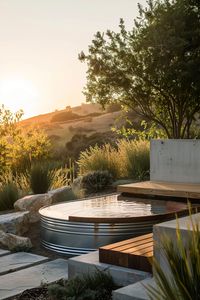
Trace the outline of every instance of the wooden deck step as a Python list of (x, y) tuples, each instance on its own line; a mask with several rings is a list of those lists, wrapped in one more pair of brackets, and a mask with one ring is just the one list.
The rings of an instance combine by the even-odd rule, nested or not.
[(166, 182), (150, 181), (147, 181), (143, 182), (133, 183), (131, 184), (119, 185), (116, 190), (120, 193), (136, 194), (145, 195), (150, 196), (148, 195), (158, 196), (179, 197), (189, 199), (200, 199), (200, 184), (192, 184), (180, 183)]
[(133, 238), (112, 244), (104, 246), (99, 248), (99, 262), (125, 267), (132, 268), (148, 272), (152, 271), (150, 260), (152, 259), (153, 255), (153, 233), (148, 234)]

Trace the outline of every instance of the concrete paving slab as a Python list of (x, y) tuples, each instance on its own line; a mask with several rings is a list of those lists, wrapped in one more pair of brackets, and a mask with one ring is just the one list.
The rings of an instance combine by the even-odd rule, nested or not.
[(97, 269), (110, 273), (113, 278), (113, 279), (117, 285), (121, 286), (125, 286), (145, 279), (151, 276), (151, 274), (143, 271), (122, 267), (121, 267), (99, 262), (99, 251), (95, 251), (88, 254), (83, 255), (68, 259), (68, 270), (69, 278), (71, 278), (77, 275), (88, 273), (96, 272)]
[(155, 286), (155, 283), (153, 278), (150, 278), (143, 280), (134, 284), (132, 284), (114, 291), (113, 292), (113, 300), (148, 300), (151, 298), (149, 298), (145, 289), (145, 286), (150, 285)]
[(2, 300), (14, 296), (21, 294), (25, 290), (34, 288), (38, 287), (42, 284), (47, 283), (52, 283), (62, 279), (67, 279), (68, 275), (68, 264), (67, 260), (63, 259), (56, 259), (56, 260), (48, 262), (35, 266), (1, 276), (0, 279), (0, 299)]
[(41, 263), (46, 261), (49, 259), (46, 257), (37, 255), (29, 253), (23, 252), (20, 252), (16, 253), (12, 253), (12, 254), (1, 257), (0, 258), (0, 275), (1, 275), (28, 267), (41, 262)]
[(0, 257), (6, 255), (10, 253), (10, 251), (8, 250), (0, 249)]

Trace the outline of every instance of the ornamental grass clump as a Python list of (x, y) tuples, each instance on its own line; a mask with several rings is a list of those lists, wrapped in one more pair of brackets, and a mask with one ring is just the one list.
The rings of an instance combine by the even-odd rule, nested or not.
[(121, 162), (121, 168), (123, 177), (124, 177), (141, 180), (148, 179), (149, 175), (150, 165), (150, 150), (149, 143), (148, 141), (138, 140), (140, 141), (132, 140), (120, 140), (118, 143), (118, 151)]
[(48, 166), (44, 164), (41, 164), (37, 163), (32, 166), (30, 172), (30, 185), (31, 189), (34, 194), (42, 194), (48, 192), (52, 184), (52, 182), (53, 178)]
[(170, 240), (168, 237), (164, 237), (162, 241), (162, 249), (168, 263), (169, 267), (169, 273), (166, 273), (166, 269), (163, 269), (155, 259), (153, 261), (154, 272), (154, 276), (156, 284), (156, 287), (146, 286), (147, 292), (151, 300), (200, 300), (200, 231), (198, 223), (194, 223), (191, 215), (192, 230), (188, 230), (188, 233), (184, 232), (185, 237), (189, 238), (185, 244), (179, 228), (177, 229), (176, 238), (176, 244), (174, 240)]
[(13, 207), (14, 203), (18, 200), (19, 196), (18, 190), (14, 183), (8, 183), (3, 186), (1, 186), (0, 191), (0, 211), (8, 210), (13, 209)]
[(82, 152), (81, 153), (78, 162), (77, 162), (79, 167), (80, 173), (79, 175), (84, 175), (92, 171), (107, 171), (111, 174), (114, 179), (116, 179), (120, 177), (120, 162), (118, 158), (118, 156), (117, 149), (113, 147), (109, 144), (106, 144), (100, 147), (96, 145), (95, 147), (88, 147), (90, 148)]

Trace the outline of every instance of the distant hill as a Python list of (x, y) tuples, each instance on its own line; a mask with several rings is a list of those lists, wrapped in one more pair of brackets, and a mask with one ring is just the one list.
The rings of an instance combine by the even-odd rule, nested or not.
[(27, 119), (20, 122), (20, 125), (25, 128), (28, 126), (35, 126), (39, 127), (45, 131), (56, 146), (56, 147), (63, 146), (72, 139), (73, 136), (80, 134), (89, 136), (95, 133), (101, 133), (110, 132), (112, 127), (115, 123), (120, 114), (120, 111), (109, 112), (102, 110), (101, 106), (97, 104), (83, 104), (76, 107), (67, 107), (63, 110), (59, 110), (51, 113), (44, 114)]

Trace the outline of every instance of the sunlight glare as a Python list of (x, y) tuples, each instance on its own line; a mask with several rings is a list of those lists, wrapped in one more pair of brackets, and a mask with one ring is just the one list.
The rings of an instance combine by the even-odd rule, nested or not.
[(25, 117), (29, 116), (34, 115), (35, 112), (39, 104), (39, 97), (38, 92), (36, 88), (30, 80), (26, 80), (21, 78), (11, 78), (3, 80), (0, 80), (0, 104), (3, 104), (13, 112), (15, 112), (21, 109), (24, 111)]

